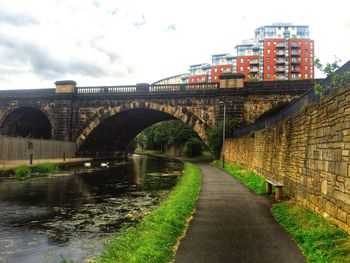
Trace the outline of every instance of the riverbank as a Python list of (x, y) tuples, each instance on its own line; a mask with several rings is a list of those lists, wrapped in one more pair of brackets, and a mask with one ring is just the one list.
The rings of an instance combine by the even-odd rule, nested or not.
[(188, 219), (192, 214), (195, 208), (196, 200), (199, 194), (201, 182), (201, 172), (194, 164), (186, 163), (184, 173), (175, 187), (166, 199), (159, 207), (141, 221), (137, 226), (128, 228), (123, 231), (110, 243), (107, 246), (103, 254), (97, 260), (97, 262), (142, 262), (146, 263), (163, 262), (169, 262), (174, 259), (174, 250), (178, 240), (183, 233), (186, 227)]
[[(271, 212), (274, 217), (291, 235), (293, 240), (301, 249), (308, 262), (350, 262), (350, 236), (342, 230), (321, 216), (314, 213), (296, 202), (288, 200), (284, 200), (272, 206)], [(224, 170), (237, 179), (258, 195), (265, 195), (265, 179), (255, 174), (247, 168), (229, 164), (225, 164)], [(223, 167), (221, 162), (216, 161), (215, 165), (219, 168)]]
[[(34, 159), (32, 165), (35, 165), (41, 163), (54, 163), (60, 165), (67, 165), (76, 163), (87, 162), (88, 162), (94, 159), (91, 158), (72, 157), (70, 158), (66, 158), (64, 162), (62, 158), (44, 159)], [(0, 171), (3, 171), (10, 170), (20, 165), (29, 165), (29, 160), (0, 160)]]

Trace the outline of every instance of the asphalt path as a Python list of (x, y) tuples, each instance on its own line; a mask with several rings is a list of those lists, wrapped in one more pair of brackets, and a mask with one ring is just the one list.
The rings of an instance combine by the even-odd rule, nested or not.
[(306, 262), (300, 250), (291, 239), (290, 235), (276, 222), (271, 214), (270, 209), (272, 205), (272, 201), (265, 196), (258, 196), (235, 179), (225, 172), (206, 163), (197, 163), (202, 172), (203, 177), (201, 192), (196, 207), (196, 211), (185, 236), (181, 241), (180, 245), (176, 254), (175, 263), (198, 263), (235, 262), (245, 262), (249, 263), (254, 262), (289, 262), (293, 263), (302, 262)]

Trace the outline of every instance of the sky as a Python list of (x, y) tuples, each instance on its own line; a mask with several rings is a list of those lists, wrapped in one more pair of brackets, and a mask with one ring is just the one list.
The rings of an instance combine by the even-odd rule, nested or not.
[[(310, 38), (315, 40), (315, 56), (325, 63), (334, 61), (336, 57), (340, 59), (342, 65), (350, 59), (350, 0), (323, 0), (315, 1), (295, 0), (291, 1), (259, 0), (242, 1), (228, 0), (205, 1), (199, 0), (67, 0), (0, 0), (0, 89), (54, 88), (54, 82), (58, 80), (76, 80), (78, 86), (131, 85), (143, 82), (152, 83), (163, 78), (188, 72), (190, 64), (211, 63), (211, 55), (223, 53), (235, 54), (234, 47), (244, 39), (253, 38), (255, 29), (261, 26), (282, 22), (310, 26)], [(322, 77), (321, 73), (316, 71), (316, 77)]]

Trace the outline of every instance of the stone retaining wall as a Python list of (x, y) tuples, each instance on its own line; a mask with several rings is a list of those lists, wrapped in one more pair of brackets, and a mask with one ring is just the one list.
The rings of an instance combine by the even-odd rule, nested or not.
[(29, 159), (30, 153), (33, 153), (33, 158), (36, 159), (62, 158), (64, 153), (66, 157), (71, 157), (75, 156), (76, 148), (76, 144), (72, 142), (36, 139), (18, 138), (4, 136), (0, 136), (0, 160), (22, 160)]
[(332, 95), (322, 98), (319, 104), (306, 106), (297, 114), (276, 125), (239, 138), (225, 140), (225, 158), (227, 162), (233, 163), (249, 167), (266, 178), (275, 180), (284, 184), (285, 193), (321, 215), (328, 218), (350, 234), (350, 231), (350, 139), (350, 85), (340, 89)]

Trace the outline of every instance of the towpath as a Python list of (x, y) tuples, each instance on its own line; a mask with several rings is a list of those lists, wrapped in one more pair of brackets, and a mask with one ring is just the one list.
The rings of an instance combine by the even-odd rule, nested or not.
[(201, 193), (196, 206), (196, 211), (193, 219), (190, 223), (189, 228), (184, 238), (182, 239), (175, 258), (175, 263), (214, 263), (245, 262), (249, 263), (258, 262), (277, 262), (290, 263), (306, 262), (300, 250), (293, 242), (289, 234), (275, 221), (270, 212), (272, 202), (264, 196), (257, 196), (238, 181), (223, 171), (212, 166), (207, 163), (196, 163), (202, 171), (203, 177)]

